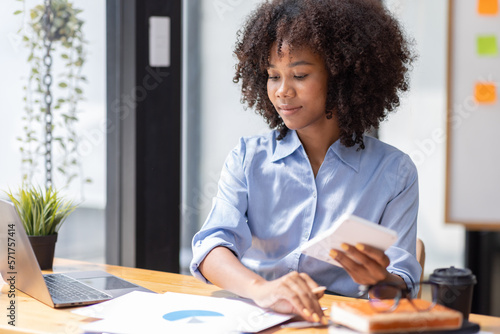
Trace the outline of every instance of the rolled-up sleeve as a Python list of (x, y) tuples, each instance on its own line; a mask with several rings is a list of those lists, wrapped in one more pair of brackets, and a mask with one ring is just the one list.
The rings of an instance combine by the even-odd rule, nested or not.
[(203, 276), (199, 270), (199, 265), (213, 248), (220, 246), (228, 248), (240, 259), (252, 244), (252, 236), (247, 221), (247, 210), (248, 204), (247, 183), (244, 170), (245, 156), (245, 144), (244, 139), (241, 139), (239, 145), (231, 152), (227, 158), (222, 171), (218, 186), (218, 192), (213, 201), (212, 208), (202, 228), (194, 237), (192, 242), (193, 258), (190, 265), (190, 270), (193, 276), (203, 281), (208, 282)]
[[(398, 232), (398, 241), (385, 252), (391, 261), (387, 269), (390, 272), (398, 275), (403, 278), (408, 287), (419, 280), (421, 273), (421, 268), (416, 258), (417, 219), (418, 211), (418, 179), (416, 167), (408, 156), (405, 155), (401, 158), (397, 172), (394, 176), (397, 181), (395, 189), (395, 196), (387, 205), (382, 218), (381, 224)], [(417, 290), (412, 293), (416, 294)]]

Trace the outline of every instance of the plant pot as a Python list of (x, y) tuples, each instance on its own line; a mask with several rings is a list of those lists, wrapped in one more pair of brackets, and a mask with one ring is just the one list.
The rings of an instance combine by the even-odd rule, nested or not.
[(40, 267), (43, 270), (52, 269), (55, 248), (55, 244), (57, 240), (57, 233), (52, 235), (40, 236), (28, 236), (29, 239), (34, 252)]

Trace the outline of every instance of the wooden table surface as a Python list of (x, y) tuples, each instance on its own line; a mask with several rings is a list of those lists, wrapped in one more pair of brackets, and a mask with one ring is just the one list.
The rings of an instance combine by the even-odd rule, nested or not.
[[(91, 263), (64, 259), (55, 259), (54, 266), (54, 272), (64, 272), (88, 270), (103, 270), (154, 291), (159, 293), (170, 292), (184, 293), (208, 296), (227, 296), (228, 293), (212, 285), (205, 284), (190, 276), (149, 270)], [(69, 312), (75, 308), (59, 309), (54, 309), (26, 295), (20, 291), (16, 291), (16, 327), (8, 326), (6, 317), (2, 317), (0, 325), (0, 333), (37, 333), (64, 334), (81, 333), (80, 326), (85, 323), (94, 321), (95, 319), (74, 314)], [(471, 314), (469, 320), (481, 324), (481, 330), (487, 332), (500, 333), (500, 318)], [(274, 333), (279, 334), (292, 333), (325, 334), (329, 331), (325, 328), (309, 329), (281, 329), (277, 326), (261, 333), (269, 334)], [(321, 300), (322, 306), (329, 308), (333, 300), (351, 299), (337, 296), (325, 295)], [(0, 297), (0, 304), (3, 310), (4, 305), (8, 305), (7, 286), (3, 285)], [(325, 310), (325, 314), (329, 314), (329, 310)]]

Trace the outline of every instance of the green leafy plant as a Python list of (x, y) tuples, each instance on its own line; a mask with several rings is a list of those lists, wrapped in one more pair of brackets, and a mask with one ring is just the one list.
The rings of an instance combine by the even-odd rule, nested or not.
[[(81, 163), (78, 152), (79, 137), (76, 130), (79, 115), (78, 104), (84, 100), (83, 84), (88, 81), (82, 73), (82, 68), (86, 61), (86, 42), (82, 28), (85, 22), (79, 17), (82, 10), (75, 8), (72, 3), (67, 0), (52, 0), (50, 7), (50, 18), (48, 25), (44, 18), (46, 10), (45, 5), (40, 4), (29, 10), (25, 10), (25, 0), (20, 0), (23, 4), (23, 9), (15, 11), (14, 15), (24, 15), (26, 23), (19, 31), (25, 46), (29, 49), (29, 55), (27, 61), (30, 67), (26, 85), (23, 88), (25, 94), (23, 98), (25, 104), (23, 120), (23, 135), (17, 138), (20, 143), (21, 158), (23, 175), (23, 182), (31, 183), (46, 152), (47, 142), (49, 146), (57, 150), (57, 159), (53, 159), (53, 170), (58, 172), (65, 181), (66, 186), (79, 177), (82, 185), (92, 181), (84, 177)], [(45, 77), (48, 58), (52, 66), (50, 86), (56, 88), (50, 93), (52, 121), (51, 130), (53, 135), (47, 139), (45, 132), (47, 127), (45, 123), (47, 86)]]
[(56, 191), (51, 188), (44, 191), (33, 186), (28, 187), (24, 186), (19, 188), (17, 194), (11, 193), (13, 191), (5, 192), (13, 203), (22, 221), (24, 227), (28, 235), (33, 236), (41, 236), (54, 234), (58, 232), (62, 224), (73, 211), (78, 206), (72, 202), (65, 199)]

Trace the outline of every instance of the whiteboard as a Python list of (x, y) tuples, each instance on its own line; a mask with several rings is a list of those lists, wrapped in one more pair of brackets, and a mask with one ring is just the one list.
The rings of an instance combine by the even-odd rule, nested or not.
[(465, 224), (468, 229), (500, 229), (500, 103), (499, 99), (500, 73), (500, 17), (498, 9), (499, 0), (449, 0), (449, 18), (447, 122), (447, 157), (445, 222)]

